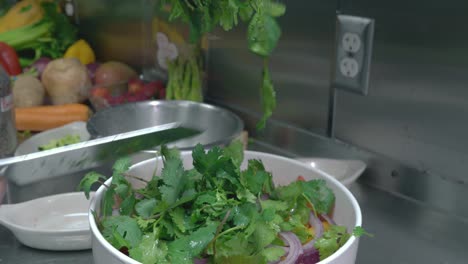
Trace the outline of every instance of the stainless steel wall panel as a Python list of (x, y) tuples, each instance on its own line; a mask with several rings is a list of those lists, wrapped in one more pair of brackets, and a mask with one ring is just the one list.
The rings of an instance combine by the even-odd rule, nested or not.
[(369, 96), (363, 97), (339, 91), (336, 106), (336, 134), (338, 138), (369, 150), (384, 154), (392, 158), (417, 169), (438, 175), (451, 181), (465, 185), (468, 180), (464, 168), (468, 160), (468, 142), (466, 138), (468, 126), (465, 121), (468, 113), (468, 91), (465, 86), (468, 81), (468, 28), (461, 23), (465, 16), (462, 10), (468, 10), (468, 2), (457, 0), (446, 1), (442, 4), (434, 1), (415, 1), (408, 3), (401, 1), (381, 1), (356, 0), (342, 2), (342, 13), (357, 14), (372, 17), (376, 20), (376, 29)]

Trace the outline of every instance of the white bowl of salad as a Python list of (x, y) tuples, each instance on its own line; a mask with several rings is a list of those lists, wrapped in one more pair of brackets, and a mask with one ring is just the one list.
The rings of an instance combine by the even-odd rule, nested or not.
[(241, 143), (234, 143), (224, 149), (216, 147), (208, 151), (199, 145), (191, 152), (179, 152), (174, 149), (163, 148), (159, 157), (130, 166), (130, 159), (121, 159), (115, 163), (112, 178), (90, 172), (79, 185), (87, 193), (93, 184), (98, 182), (102, 184), (91, 202), (89, 218), (92, 235), (94, 264), (126, 263), (130, 264), (145, 263), (195, 263), (288, 264), (299, 263), (308, 264), (317, 263), (350, 264), (355, 262), (360, 234), (366, 234), (362, 228), (361, 211), (356, 200), (347, 188), (335, 179), (317, 171), (299, 161), (262, 152), (243, 151)]

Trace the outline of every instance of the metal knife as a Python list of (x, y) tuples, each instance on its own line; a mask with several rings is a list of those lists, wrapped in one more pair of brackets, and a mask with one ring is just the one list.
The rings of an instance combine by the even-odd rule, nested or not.
[(117, 158), (144, 150), (146, 150), (181, 139), (197, 135), (202, 132), (195, 129), (183, 127), (178, 123), (170, 123), (152, 127), (95, 139), (57, 148), (9, 158), (0, 159), (0, 171), (5, 171), (3, 174), (11, 181), (20, 186), (55, 177), (80, 171), (96, 167), (103, 163)]

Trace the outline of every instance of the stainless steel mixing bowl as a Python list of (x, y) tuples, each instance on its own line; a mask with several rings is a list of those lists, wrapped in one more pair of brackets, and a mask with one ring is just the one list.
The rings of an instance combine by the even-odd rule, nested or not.
[(102, 110), (95, 113), (88, 122), (88, 130), (93, 137), (107, 136), (167, 123), (176, 122), (180, 122), (182, 126), (197, 129), (203, 131), (200, 135), (190, 138), (180, 140), (170, 145), (183, 149), (190, 149), (194, 147), (199, 143), (206, 147), (229, 144), (234, 138), (239, 137), (244, 127), (243, 121), (238, 116), (227, 110), (222, 108), (207, 104), (188, 101), (144, 101), (146, 102), (129, 103)]

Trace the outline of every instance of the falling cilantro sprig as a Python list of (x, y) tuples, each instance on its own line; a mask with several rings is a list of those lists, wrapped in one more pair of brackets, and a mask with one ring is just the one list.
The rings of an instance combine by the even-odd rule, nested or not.
[[(112, 180), (105, 186), (106, 190), (101, 201), (101, 213), (99, 217), (95, 214), (101, 232), (108, 242), (134, 259), (143, 263), (192, 263), (195, 258), (209, 259), (213, 263), (269, 263), (277, 261), (286, 253), (279, 237), (279, 232), (293, 231), (303, 244), (315, 237), (308, 224), (311, 213), (311, 204), (318, 215), (330, 212), (335, 200), (333, 192), (328, 188), (323, 180), (296, 181), (286, 186), (275, 186), (271, 174), (267, 170), (261, 160), (250, 159), (241, 170), (241, 164), (244, 158), (242, 144), (236, 142), (225, 148), (215, 147), (206, 151), (202, 145), (197, 145), (192, 152), (193, 169), (183, 168), (183, 163), (178, 150), (164, 147), (160, 151), (163, 164), (162, 170), (153, 176), (142, 189), (134, 190), (129, 180), (130, 160), (126, 158), (117, 160), (113, 167)], [(345, 227), (332, 225), (315, 243), (322, 259), (331, 255), (353, 235), (358, 236), (367, 234), (361, 227), (357, 227), (349, 234)], [(84, 177), (79, 186), (88, 195), (95, 183), (103, 185), (106, 180), (105, 176), (92, 172)], [(131, 179), (137, 179), (139, 175), (132, 175)]]
[[(247, 23), (247, 45), (249, 50), (263, 59), (262, 81), (260, 87), (263, 115), (257, 126), (258, 130), (263, 128), (276, 107), (276, 95), (268, 64), (269, 58), (278, 44), (282, 32), (276, 18), (283, 16), (286, 10), (285, 5), (274, 0), (161, 0), (160, 5), (160, 10), (167, 10), (167, 5), (171, 5), (169, 17), (170, 21), (178, 20), (186, 23), (190, 30), (190, 42), (194, 44), (194, 49), (199, 49), (199, 42), (205, 34), (213, 31), (215, 27), (219, 26), (226, 31), (230, 31), (242, 21)], [(196, 58), (182, 59), (169, 63), (169, 78), (167, 99), (185, 99), (201, 101), (201, 73), (202, 61), (197, 57), (201, 54), (195, 50), (192, 55)]]

